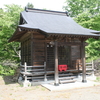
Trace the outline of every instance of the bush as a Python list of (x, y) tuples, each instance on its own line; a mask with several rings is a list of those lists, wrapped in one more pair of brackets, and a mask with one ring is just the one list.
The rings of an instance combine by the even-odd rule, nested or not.
[(14, 75), (15, 72), (18, 67), (18, 64), (14, 61), (7, 60), (7, 61), (0, 62), (0, 75)]
[(100, 70), (100, 58), (99, 58), (95, 60), (94, 61), (94, 67), (96, 70)]

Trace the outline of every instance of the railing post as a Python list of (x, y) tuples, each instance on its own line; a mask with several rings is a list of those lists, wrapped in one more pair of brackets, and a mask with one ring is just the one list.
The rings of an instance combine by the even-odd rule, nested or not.
[(79, 61), (78, 63), (78, 78), (80, 78), (80, 65), (82, 65)]
[(25, 67), (25, 71), (24, 78), (25, 76), (25, 81), (27, 81), (27, 75), (26, 77), (27, 69), (27, 65), (26, 61), (24, 65)]
[(44, 77), (44, 81), (47, 81), (47, 77), (46, 68), (46, 62), (44, 62), (44, 73), (45, 71)]
[(94, 63), (92, 59), (92, 75), (94, 78)]

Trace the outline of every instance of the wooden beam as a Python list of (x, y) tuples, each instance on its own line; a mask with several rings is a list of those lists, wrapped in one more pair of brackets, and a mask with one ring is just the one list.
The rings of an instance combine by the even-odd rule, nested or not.
[(56, 40), (55, 43), (55, 53), (54, 51), (55, 55), (55, 86), (59, 86), (58, 75), (58, 45), (57, 47), (58, 44)]
[(86, 70), (85, 57), (85, 44), (84, 46), (85, 43), (82, 39), (81, 44), (82, 42), (81, 47), (81, 52), (82, 64), (82, 81), (83, 83), (87, 82), (86, 79)]
[[(75, 46), (73, 45), (77, 46), (79, 45), (79, 46), (83, 44), (80, 42), (60, 42), (59, 41), (58, 46), (61, 45), (73, 46), (71, 45)], [(89, 45), (86, 43), (84, 43), (84, 46)]]

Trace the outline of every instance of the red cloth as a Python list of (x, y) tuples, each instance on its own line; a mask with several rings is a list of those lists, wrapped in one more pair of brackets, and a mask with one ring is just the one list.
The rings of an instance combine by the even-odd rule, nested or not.
[(68, 65), (58, 65), (58, 70), (61, 71), (66, 71), (68, 69)]

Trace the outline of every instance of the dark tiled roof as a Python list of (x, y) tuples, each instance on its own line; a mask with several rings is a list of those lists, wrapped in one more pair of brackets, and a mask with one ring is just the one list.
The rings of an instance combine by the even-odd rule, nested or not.
[(92, 34), (95, 33), (100, 33), (99, 31), (92, 30), (84, 28), (78, 24), (70, 17), (65, 13), (67, 12), (63, 12), (51, 11), (47, 10), (33, 9), (25, 9), (28, 11), (25, 11), (21, 12), (21, 16), (23, 20), (24, 19), (26, 22), (26, 24), (20, 25), (17, 27), (25, 28), (38, 29), (45, 32), (45, 33), (49, 34), (53, 33), (51, 34), (64, 34), (69, 35), (67, 34), (72, 35), (80, 35), (84, 36), (82, 35), (87, 36), (100, 36), (97, 34)]
[(35, 29), (39, 29), (47, 33), (51, 33), (64, 34), (72, 34), (79, 35), (77, 34), (82, 35), (95, 35), (90, 33), (98, 33), (98, 31), (91, 30), (84, 28), (75, 22), (71, 17), (67, 16), (65, 12), (58, 12), (50, 11), (46, 10), (48, 11), (42, 10), (44, 11), (40, 10), (40, 11), (36, 9), (34, 9), (32, 10), (27, 11), (29, 12), (23, 11), (21, 14), (24, 19), (27, 23), (28, 24), (22, 25), (18, 25), (21, 27), (31, 28)]

